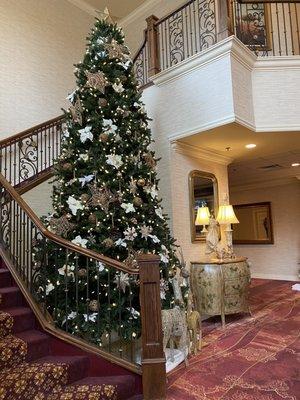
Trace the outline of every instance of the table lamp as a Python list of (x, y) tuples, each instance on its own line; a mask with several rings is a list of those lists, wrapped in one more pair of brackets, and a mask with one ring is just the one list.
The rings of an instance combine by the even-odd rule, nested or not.
[(196, 219), (195, 221), (195, 225), (203, 225), (203, 228), (201, 232), (203, 234), (207, 233), (206, 225), (209, 225), (210, 214), (209, 209), (207, 206), (203, 205), (200, 207), (198, 207)]
[(223, 205), (219, 207), (219, 209), (217, 218), (217, 222), (221, 225), (226, 225), (225, 231), (226, 239), (226, 243), (228, 250), (230, 254), (233, 254), (232, 235), (232, 233), (231, 224), (235, 224), (239, 223), (239, 222), (234, 212), (232, 205)]

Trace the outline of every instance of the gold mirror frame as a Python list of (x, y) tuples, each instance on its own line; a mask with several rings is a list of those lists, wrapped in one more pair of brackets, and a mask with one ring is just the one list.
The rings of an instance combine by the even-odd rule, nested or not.
[(219, 202), (218, 195), (218, 183), (216, 178), (214, 174), (200, 171), (194, 170), (189, 173), (189, 199), (190, 217), (191, 239), (192, 243), (201, 242), (205, 242), (205, 236), (199, 236), (196, 232), (195, 221), (194, 204), (195, 206), (194, 185), (194, 178), (197, 177), (209, 179), (213, 182), (214, 202), (214, 209), (215, 217), (217, 214)]

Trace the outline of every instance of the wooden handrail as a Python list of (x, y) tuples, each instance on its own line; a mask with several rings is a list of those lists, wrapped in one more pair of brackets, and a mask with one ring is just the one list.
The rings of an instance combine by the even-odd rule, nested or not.
[(39, 218), (18, 193), (10, 184), (4, 177), (1, 173), (0, 176), (0, 183), (11, 196), (19, 205), (23, 211), (27, 214), (44, 236), (48, 239), (68, 249), (69, 250), (74, 251), (94, 260), (102, 262), (123, 272), (131, 274), (139, 274), (139, 269), (134, 268), (130, 268), (123, 263), (117, 260), (107, 257), (96, 252), (92, 250), (86, 249), (74, 244), (51, 232), (43, 225)]
[(11, 143), (16, 142), (29, 136), (34, 132), (52, 123), (58, 122), (64, 119), (64, 115), (60, 115), (60, 116), (54, 118), (30, 128), (4, 139), (0, 140), (0, 148), (5, 146), (6, 145)]
[(147, 42), (147, 29), (144, 29), (143, 40), (142, 44), (140, 46), (136, 52), (133, 58), (132, 59), (133, 63), (135, 63), (135, 62), (138, 57), (140, 53), (143, 49), (145, 46)]

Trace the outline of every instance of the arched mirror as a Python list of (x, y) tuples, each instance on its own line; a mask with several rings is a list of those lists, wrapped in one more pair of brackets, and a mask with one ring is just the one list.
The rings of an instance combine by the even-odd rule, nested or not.
[(192, 242), (205, 241), (205, 234), (201, 233), (202, 227), (200, 226), (196, 226), (195, 223), (198, 208), (205, 204), (209, 209), (210, 213), (213, 213), (216, 217), (218, 209), (218, 186), (216, 177), (212, 174), (195, 170), (189, 174), (189, 184), (190, 206), (190, 214), (191, 234), (191, 238)]

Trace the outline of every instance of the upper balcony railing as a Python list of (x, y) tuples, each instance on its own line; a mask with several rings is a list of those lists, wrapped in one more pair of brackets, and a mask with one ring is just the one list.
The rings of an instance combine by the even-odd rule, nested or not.
[(219, 41), (233, 34), (258, 56), (291, 56), (300, 54), (300, 4), (293, 1), (282, 3), (247, 3), (243, 3), (238, 0), (191, 0), (168, 15), (160, 19), (154, 16), (147, 18), (147, 27), (142, 45), (134, 58), (134, 63), (137, 80), (140, 87), (150, 84), (152, 76), (161, 71), (165, 70), (194, 55), (208, 48)]

